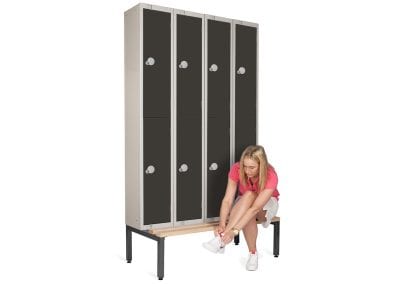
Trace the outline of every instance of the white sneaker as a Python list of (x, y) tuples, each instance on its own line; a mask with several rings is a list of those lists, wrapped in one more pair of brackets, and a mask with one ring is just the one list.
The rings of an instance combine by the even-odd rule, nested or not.
[(262, 225), (264, 228), (267, 228), (270, 224), (272, 220), (272, 219), (275, 215), (274, 216), (271, 212), (271, 210), (268, 210), (266, 214), (266, 221), (263, 222)]
[(246, 269), (250, 271), (254, 271), (257, 270), (258, 266), (258, 256), (257, 252), (254, 254), (250, 253), (246, 264)]
[(204, 248), (214, 253), (224, 253), (225, 245), (219, 236), (217, 236), (211, 240), (202, 244)]

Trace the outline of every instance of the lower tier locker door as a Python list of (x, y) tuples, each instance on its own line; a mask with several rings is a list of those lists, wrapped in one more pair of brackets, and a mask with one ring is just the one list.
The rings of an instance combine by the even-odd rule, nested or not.
[(224, 120), (219, 118), (208, 118), (208, 125), (207, 162), (207, 218), (219, 217), (221, 203), (224, 196), (227, 183), (230, 161), (230, 136), (229, 119)]
[(143, 223), (146, 225), (171, 222), (171, 186), (170, 178), (171, 174), (170, 141), (170, 118), (144, 118), (143, 137), (143, 198)]
[(247, 146), (256, 144), (256, 137), (257, 97), (257, 28), (236, 24), (236, 48), (235, 85), (235, 160), (238, 161), (243, 151)]
[(176, 221), (182, 221), (200, 219), (202, 218), (202, 122), (201, 118), (183, 118), (178, 119), (177, 140), (177, 167), (176, 202)]

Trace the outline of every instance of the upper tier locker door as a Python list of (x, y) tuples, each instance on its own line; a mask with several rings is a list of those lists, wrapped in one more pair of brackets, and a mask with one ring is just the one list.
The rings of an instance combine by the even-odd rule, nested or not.
[(202, 77), (203, 69), (202, 65), (203, 61), (202, 54), (202, 18), (192, 16), (177, 14), (176, 23), (176, 73), (177, 127), (177, 168), (176, 191), (176, 221), (194, 220), (202, 218), (202, 91)]
[(257, 28), (238, 24), (236, 24), (236, 41), (235, 90), (235, 160), (239, 162), (242, 151), (248, 146), (257, 144), (257, 137), (256, 135), (257, 127), (256, 119), (257, 115), (256, 111), (257, 109)]
[(171, 142), (170, 125), (171, 116), (170, 112), (171, 100), (171, 13), (164, 12), (153, 10), (143, 9), (143, 128), (143, 184), (143, 225), (171, 222)]
[(231, 62), (231, 23), (207, 19), (207, 60), (206, 66), (207, 78), (207, 114), (207, 207), (207, 218), (211, 218), (219, 216), (221, 202), (224, 196), (230, 163), (230, 106)]

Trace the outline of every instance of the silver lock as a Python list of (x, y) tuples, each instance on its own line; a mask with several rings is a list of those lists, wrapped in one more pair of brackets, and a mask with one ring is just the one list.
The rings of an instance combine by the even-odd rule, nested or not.
[(146, 168), (145, 173), (148, 174), (153, 174), (155, 171), (155, 167), (151, 165), (150, 165)]
[(149, 57), (145, 62), (145, 64), (151, 66), (155, 64), (155, 59), (153, 57)]
[(216, 64), (212, 64), (209, 69), (210, 72), (216, 72), (218, 70), (218, 66)]
[(181, 172), (187, 172), (188, 170), (188, 165), (187, 164), (183, 164), (179, 167), (178, 171)]
[(212, 163), (209, 168), (210, 171), (214, 171), (218, 169), (218, 164), (216, 163)]
[(239, 75), (244, 74), (245, 74), (246, 70), (245, 67), (241, 67), (237, 70), (237, 74), (241, 74)]
[(181, 61), (180, 65), (179, 63), (179, 68), (184, 69), (186, 69), (188, 66), (188, 62), (186, 61)]

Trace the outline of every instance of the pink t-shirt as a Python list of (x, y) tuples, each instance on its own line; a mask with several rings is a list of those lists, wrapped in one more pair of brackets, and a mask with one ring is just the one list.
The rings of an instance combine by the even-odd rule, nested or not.
[[(239, 177), (240, 163), (238, 162), (234, 164), (233, 164), (228, 175), (230, 179), (234, 181), (239, 184), (239, 195), (243, 195), (246, 191), (253, 191), (258, 192), (259, 188), (258, 182), (258, 178), (252, 185), (249, 180), (247, 182), (245, 186), (239, 181)], [(273, 167), (269, 165), (267, 169), (267, 175), (265, 187), (267, 189), (274, 189), (272, 196), (277, 198), (279, 201), (279, 193), (277, 189), (278, 179), (277, 175)]]

